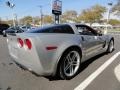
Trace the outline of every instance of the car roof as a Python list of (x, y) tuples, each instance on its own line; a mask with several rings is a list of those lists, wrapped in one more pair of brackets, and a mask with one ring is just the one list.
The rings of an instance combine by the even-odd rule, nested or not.
[[(65, 23), (61, 24), (52, 24), (43, 26), (42, 28), (47, 28), (57, 26), (70, 25), (70, 26), (81, 25), (87, 26), (87, 25), (79, 23)], [(42, 27), (37, 27), (40, 28)]]

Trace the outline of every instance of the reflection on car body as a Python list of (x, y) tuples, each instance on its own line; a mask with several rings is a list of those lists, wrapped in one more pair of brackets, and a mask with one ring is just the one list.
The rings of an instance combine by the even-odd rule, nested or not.
[(70, 79), (74, 77), (79, 71), (81, 63), (92, 57), (102, 53), (105, 52), (112, 52), (114, 48), (114, 38), (111, 36), (107, 35), (103, 35), (90, 27), (85, 25), (79, 24), (61, 24), (57, 25), (53, 25), (35, 29), (36, 30), (31, 30), (25, 33), (22, 33), (16, 34), (16, 36), (9, 35), (8, 38), (8, 46), (10, 54), (14, 61), (22, 67), (24, 67), (33, 72), (39, 75), (47, 76), (52, 75), (50, 76), (54, 76), (57, 74), (63, 79)]

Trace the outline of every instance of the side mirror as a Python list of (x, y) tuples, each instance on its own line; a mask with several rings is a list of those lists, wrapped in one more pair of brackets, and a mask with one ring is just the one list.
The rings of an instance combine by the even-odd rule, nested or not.
[(96, 30), (98, 35), (101, 36), (103, 35), (101, 30)]

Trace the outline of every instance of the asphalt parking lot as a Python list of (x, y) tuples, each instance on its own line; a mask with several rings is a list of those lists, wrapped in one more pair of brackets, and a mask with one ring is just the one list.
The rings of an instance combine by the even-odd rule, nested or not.
[[(10, 57), (8, 51), (7, 45), (6, 38), (0, 35), (0, 90), (82, 90), (77, 86), (79, 86), (86, 80), (87, 82), (87, 77), (89, 82), (89, 76), (91, 75), (107, 61), (112, 57), (118, 52), (120, 51), (120, 36), (118, 35), (114, 35), (115, 39), (115, 50), (113, 53), (109, 54), (103, 54), (93, 58), (82, 64), (81, 72), (74, 78), (71, 80), (60, 80), (56, 78), (52, 78), (52, 79), (44, 77), (38, 77), (31, 73), (27, 71), (22, 70), (19, 68), (12, 62)], [(120, 90), (119, 71), (120, 71), (119, 67), (120, 61), (120, 55), (118, 55), (114, 60), (113, 62), (112, 62), (99, 74), (86, 86), (85, 85), (87, 84), (84, 84), (84, 88), (85, 87), (83, 90)]]

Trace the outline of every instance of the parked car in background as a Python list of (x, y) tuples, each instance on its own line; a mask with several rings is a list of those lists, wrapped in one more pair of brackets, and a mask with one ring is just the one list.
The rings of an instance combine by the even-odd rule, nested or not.
[(2, 34), (3, 30), (5, 30), (9, 28), (9, 25), (7, 24), (0, 24), (0, 34)]
[(70, 79), (77, 75), (81, 67), (81, 64), (90, 58), (95, 56), (104, 52), (111, 53), (114, 49), (114, 37), (108, 35), (104, 35), (98, 32), (92, 28), (86, 25), (78, 24), (62, 24), (58, 25), (55, 25), (38, 28), (35, 30), (31, 30), (27, 32), (23, 33), (18, 33), (15, 35), (8, 35), (7, 43), (8, 43), (9, 52), (14, 61), (17, 65), (21, 67), (37, 74), (37, 75), (48, 76), (54, 76), (57, 74), (63, 79)]
[(19, 27), (25, 31), (28, 31), (32, 29), (35, 29), (35, 27), (29, 26), (21, 26)]
[(9, 28), (8, 29), (3, 31), (3, 36), (6, 37), (8, 33), (21, 33), (25, 31), (19, 27), (11, 27)]
[(25, 31), (27, 31), (31, 29), (31, 27), (29, 26), (21, 26), (19, 27)]

